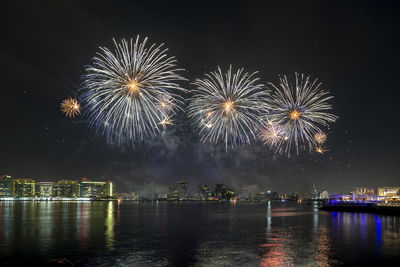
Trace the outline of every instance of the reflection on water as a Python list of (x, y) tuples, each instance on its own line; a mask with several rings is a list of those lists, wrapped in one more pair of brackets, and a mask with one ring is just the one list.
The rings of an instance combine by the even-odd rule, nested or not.
[(68, 263), (81, 265), (170, 266), (184, 266), (188, 265), (205, 266), (323, 266), (341, 265), (390, 264), (400, 257), (400, 217), (358, 213), (327, 212), (319, 211), (317, 206), (292, 203), (282, 203), (270, 202), (262, 204), (192, 202), (186, 203), (140, 203), (128, 201), (80, 202), (28, 202), (0, 202), (0, 257), (2, 265), (21, 264), (34, 261), (38, 263)]

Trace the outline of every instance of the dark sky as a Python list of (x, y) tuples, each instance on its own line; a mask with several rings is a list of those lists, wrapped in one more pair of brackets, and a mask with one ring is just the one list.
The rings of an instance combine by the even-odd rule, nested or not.
[[(31, 177), (43, 181), (52, 181), (63, 178), (76, 179), (83, 177), (98, 179), (113, 178), (121, 191), (136, 190), (147, 183), (170, 184), (181, 178), (189, 179), (192, 189), (198, 184), (224, 182), (236, 186), (240, 183), (281, 191), (307, 191), (312, 183), (332, 191), (345, 191), (354, 186), (400, 185), (400, 162), (398, 152), (400, 35), (400, 8), (396, 1), (229, 1), (160, 1), (58, 1), (14, 1), (2, 7), (2, 30), (0, 47), (1, 63), (1, 107), (0, 172), (17, 177)], [(262, 82), (277, 82), (279, 73), (292, 75), (295, 71), (317, 77), (334, 96), (333, 112), (340, 117), (330, 130), (328, 144), (330, 151), (323, 156), (305, 152), (296, 157), (275, 156), (260, 144), (225, 152), (222, 146), (201, 145), (198, 138), (183, 113), (177, 118), (176, 125), (157, 140), (138, 146), (134, 149), (109, 146), (102, 136), (95, 136), (84, 118), (66, 119), (59, 109), (60, 101), (67, 97), (77, 95), (85, 65), (89, 64), (100, 46), (112, 47), (112, 38), (130, 38), (138, 35), (150, 37), (150, 42), (164, 43), (178, 60), (179, 66), (186, 69), (184, 75), (189, 81), (221, 66), (245, 67), (249, 72), (258, 71)], [(185, 87), (190, 89), (191, 85), (186, 82)]]

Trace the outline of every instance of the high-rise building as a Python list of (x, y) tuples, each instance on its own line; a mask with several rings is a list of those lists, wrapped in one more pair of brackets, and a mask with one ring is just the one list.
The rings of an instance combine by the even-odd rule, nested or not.
[(168, 187), (168, 191), (167, 198), (169, 200), (174, 201), (178, 200), (178, 193), (177, 186), (175, 185), (171, 185)]
[(199, 195), (200, 199), (205, 200), (209, 198), (210, 196), (211, 198), (211, 192), (207, 185), (205, 184), (201, 185), (199, 185)]
[(13, 192), (13, 184), (11, 176), (5, 175), (1, 175), (0, 178), (0, 197), (11, 197)]
[(17, 197), (35, 197), (35, 195), (36, 183), (34, 179), (27, 179), (19, 178), (13, 180), (13, 195)]
[(36, 184), (39, 186), (38, 195), (41, 197), (52, 197), (53, 195), (53, 182), (40, 182)]
[(106, 187), (106, 196), (108, 197), (112, 197), (114, 194), (114, 185), (112, 181), (108, 181), (106, 185), (107, 189)]
[(107, 193), (107, 187), (108, 187), (106, 182), (103, 182), (91, 181), (86, 178), (83, 178), (80, 183), (79, 186), (79, 197), (84, 198), (93, 198), (97, 199), (102, 198), (108, 196), (109, 191), (109, 189)]
[(230, 200), (236, 197), (234, 196), (236, 195), (234, 191), (225, 185), (223, 184), (216, 184), (215, 187), (213, 194), (216, 197), (220, 200)]
[(181, 200), (187, 200), (188, 198), (188, 184), (186, 180), (181, 179), (179, 180), (178, 181), (178, 185), (177, 189), (178, 193), (178, 199)]
[(53, 185), (53, 196), (58, 197), (71, 198), (75, 198), (79, 196), (79, 185), (77, 181), (67, 180), (61, 180), (59, 181)]

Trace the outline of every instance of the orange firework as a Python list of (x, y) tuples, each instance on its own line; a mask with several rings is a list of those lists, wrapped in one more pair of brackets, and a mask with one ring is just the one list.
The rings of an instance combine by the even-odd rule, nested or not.
[(61, 111), (68, 117), (72, 118), (80, 114), (80, 105), (77, 100), (78, 99), (73, 98), (69, 98), (64, 100), (63, 100), (61, 104)]
[(319, 144), (321, 144), (325, 143), (327, 139), (327, 135), (323, 132), (317, 132), (314, 136), (315, 141)]

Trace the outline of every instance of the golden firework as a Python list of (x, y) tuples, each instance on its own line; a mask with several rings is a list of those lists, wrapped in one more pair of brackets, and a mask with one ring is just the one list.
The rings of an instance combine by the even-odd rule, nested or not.
[(327, 139), (327, 135), (324, 132), (320, 131), (322, 132), (317, 132), (314, 136), (315, 141), (319, 144), (321, 144), (325, 143)]
[(325, 148), (321, 145), (320, 145), (316, 147), (315, 150), (316, 152), (320, 154), (323, 154), (328, 150)]
[(162, 125), (174, 125), (173, 121), (171, 119), (169, 115), (168, 117), (166, 117), (162, 120), (161, 121), (159, 124)]
[(63, 100), (61, 104), (61, 111), (68, 117), (72, 118), (80, 114), (80, 105), (77, 100), (78, 99), (73, 98), (69, 98), (64, 100)]
[(294, 120), (298, 119), (300, 116), (300, 112), (295, 109), (296, 110), (293, 110), (290, 114), (290, 118)]
[(230, 101), (228, 101), (224, 103), (224, 108), (227, 114), (230, 110), (234, 109), (233, 108), (233, 103)]
[(139, 90), (140, 84), (136, 81), (134, 80), (129, 83), (128, 82), (127, 88), (131, 94), (135, 96), (139, 94)]

